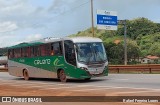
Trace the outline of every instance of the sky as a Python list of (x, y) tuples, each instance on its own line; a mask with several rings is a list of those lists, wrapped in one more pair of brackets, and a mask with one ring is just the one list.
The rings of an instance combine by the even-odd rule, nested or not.
[[(91, 18), (90, 1), (92, 0), (0, 0), (0, 48), (3, 47), (11, 46), (19, 43), (31, 41), (40, 39), (48, 37), (65, 37), (72, 34), (76, 34), (78, 31), (82, 31), (87, 29), (91, 27)], [(160, 23), (160, 0), (93, 0), (94, 14), (94, 23), (96, 27), (96, 13), (97, 9), (99, 10), (116, 11), (118, 14), (118, 18), (119, 20), (126, 19), (130, 19), (128, 20), (134, 19), (139, 17), (143, 17), (147, 18), (156, 23)]]

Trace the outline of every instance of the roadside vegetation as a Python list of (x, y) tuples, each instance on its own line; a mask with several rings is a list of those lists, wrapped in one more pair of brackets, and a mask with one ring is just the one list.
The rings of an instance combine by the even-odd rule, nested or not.
[[(155, 23), (147, 19), (142, 17), (143, 18), (138, 18), (131, 20), (127, 20), (127, 49), (128, 63), (131, 64), (135, 64), (139, 63), (134, 60), (130, 61), (132, 59), (137, 59), (140, 57), (144, 57), (148, 55), (160, 56), (160, 25), (159, 23)], [(97, 28), (93, 29), (95, 30), (95, 37), (98, 37), (102, 39), (104, 43), (107, 53), (109, 62), (112, 64), (123, 64), (124, 60), (124, 46), (124, 29), (123, 25), (118, 25), (118, 29), (119, 30), (115, 31), (97, 30)], [(92, 36), (92, 32), (90, 27), (89, 29), (83, 31), (79, 31), (77, 34), (71, 35), (70, 36), (70, 37), (81, 36)], [(160, 63), (160, 62), (158, 62), (156, 63)]]
[[(138, 18), (131, 20), (127, 20), (127, 48), (128, 64), (135, 64), (140, 63), (135, 60), (141, 57), (144, 57), (148, 55), (152, 55), (160, 57), (160, 23), (155, 23), (147, 19), (142, 17), (143, 18)], [(124, 60), (124, 29), (123, 25), (118, 25), (118, 29), (119, 30), (115, 31), (97, 30), (97, 28), (94, 28), (95, 32), (95, 37), (98, 37), (102, 39), (104, 43), (106, 51), (107, 51), (108, 59), (110, 64), (123, 64)], [(84, 36), (92, 36), (92, 33), (91, 28), (90, 28), (83, 31), (79, 31), (78, 33), (71, 35), (69, 35), (69, 37)], [(7, 48), (0, 48), (0, 55), (7, 55)], [(159, 60), (158, 62), (154, 62), (156, 63), (160, 63)], [(132, 58), (132, 62), (131, 60)]]

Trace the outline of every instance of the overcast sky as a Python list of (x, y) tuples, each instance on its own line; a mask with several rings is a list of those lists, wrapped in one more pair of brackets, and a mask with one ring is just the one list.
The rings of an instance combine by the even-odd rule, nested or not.
[[(91, 0), (0, 0), (0, 47), (3, 47), (13, 45), (19, 43), (28, 41), (35, 40), (47, 37), (64, 37), (68, 35), (78, 33), (76, 32), (81, 31), (91, 27), (90, 1)], [(118, 19), (134, 19), (138, 17), (145, 17), (153, 21), (153, 22), (160, 23), (160, 0), (93, 0), (94, 2), (94, 21), (96, 27), (96, 10), (99, 9), (111, 11), (117, 11), (118, 15)]]

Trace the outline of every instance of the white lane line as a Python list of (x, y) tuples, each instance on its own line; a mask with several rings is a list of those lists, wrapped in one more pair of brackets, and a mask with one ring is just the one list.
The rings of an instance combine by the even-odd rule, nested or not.
[[(91, 87), (91, 89), (84, 89), (70, 90), (73, 91), (87, 91), (98, 90), (96, 91), (100, 90), (104, 90), (107, 89), (107, 90), (116, 89), (133, 89), (137, 91), (137, 92), (142, 91), (160, 91), (160, 89), (155, 89), (143, 88), (139, 88), (125, 87), (110, 87), (112, 86), (109, 87), (105, 86), (107, 87), (103, 86), (99, 86), (100, 88), (95, 87)], [(122, 91), (122, 93), (123, 93), (123, 92)]]
[[(21, 87), (25, 86), (24, 89), (26, 87), (27, 88), (40, 87), (44, 89), (44, 90), (49, 89), (55, 89), (70, 88), (86, 88), (84, 87), (89, 88), (97, 88), (93, 90), (96, 90), (98, 87), (99, 89), (104, 88), (109, 88), (107, 89), (112, 88), (116, 88), (118, 87), (104, 86), (99, 86), (85, 85), (66, 85), (64, 86), (63, 84), (59, 84), (49, 85), (48, 84), (46, 85), (42, 84), (44, 85), (40, 84), (28, 84), (24, 83), (26, 84), (22, 83), (17, 84), (12, 82), (13, 83), (1, 83), (0, 85), (6, 85), (17, 86)], [(119, 87), (117, 88), (121, 88), (123, 87)]]
[[(23, 84), (19, 83), (21, 84), (11, 83), (0, 83), (0, 85), (7, 85), (20, 87), (24, 87), (24, 88), (29, 86), (30, 87), (34, 87), (32, 86), (37, 87), (49, 87), (50, 86), (51, 88), (51, 85), (38, 85), (28, 84)], [(52, 85), (52, 86), (56, 86), (54, 85)]]
[(1, 83), (0, 85), (4, 85), (17, 86), (22, 87), (23, 86), (36, 87), (40, 87), (44, 88), (45, 86), (45, 88), (52, 87), (62, 87), (63, 86), (64, 88), (64, 85), (59, 85), (55, 84), (57, 85), (53, 84), (55, 85), (51, 85), (37, 84), (28, 84), (16, 83), (18, 84), (14, 83)]
[[(66, 84), (66, 87), (59, 87), (47, 88), (44, 89), (44, 88), (40, 90), (45, 90), (52, 89), (50, 90), (54, 89), (52, 90), (57, 89), (61, 89), (74, 88), (91, 88), (91, 85), (69, 85), (67, 86)], [(95, 86), (95, 88), (96, 88), (96, 87)]]
[[(102, 88), (113, 88), (113, 87), (109, 87), (109, 86), (92, 86), (92, 85), (70, 85), (65, 87), (59, 87), (58, 88), (54, 86), (53, 88), (51, 87), (51, 88), (49, 88), (48, 87), (45, 89), (44, 90), (46, 90), (46, 89), (63, 89), (63, 88), (89, 88), (90, 89), (90, 88), (96, 88), (96, 89), (99, 88), (99, 89), (102, 89)], [(47, 85), (48, 86), (48, 85)], [(43, 87), (44, 88), (44, 87)], [(43, 90), (43, 89), (42, 90)]]
[(41, 90), (45, 90), (52, 89), (50, 90), (54, 89), (52, 90), (59, 89), (64, 89), (77, 88), (88, 88), (90, 87), (82, 86), (70, 86), (66, 87), (59, 87), (47, 88), (39, 89)]
[(126, 81), (130, 79), (116, 79), (112, 78), (108, 80), (115, 80), (122, 81)]
[(60, 87), (56, 88), (48, 88), (38, 89), (41, 90), (56, 90), (69, 88), (74, 88), (72, 87)]
[(74, 86), (81, 87), (94, 87), (91, 85), (76, 85)]
[(8, 81), (4, 80), (6, 81), (1, 81), (1, 83), (4, 82), (2, 83), (7, 83), (16, 84), (14, 83), (21, 84), (26, 84), (39, 85), (54, 85), (52, 86), (57, 85), (61, 85), (61, 86), (65, 85), (69, 85), (69, 84), (55, 83), (46, 83), (40, 82), (36, 82), (22, 81)]
[(47, 83), (39, 82), (27, 81), (23, 80), (25, 81), (20, 81), (8, 80), (3, 80), (2, 82), (15, 83), (21, 83), (34, 84), (40, 84), (38, 83), (43, 84), (58, 84), (56, 83)]
[[(38, 85), (34, 86), (33, 84), (16, 84), (12, 82), (13, 83), (1, 83), (0, 85), (7, 84), (13, 86), (18, 86), (22, 88), (34, 88), (38, 87), (39, 88), (43, 88), (38, 90), (53, 90), (66, 89), (75, 88), (79, 88), (81, 87), (84, 89), (77, 89), (73, 90), (73, 89), (69, 91), (85, 91), (100, 90), (104, 90), (108, 89), (106, 90), (113, 89), (125, 89), (123, 88), (132, 89), (137, 89), (135, 90), (140, 89), (146, 89), (143, 91), (129, 92), (117, 92), (121, 94), (130, 93), (134, 93), (141, 92), (139, 93), (146, 92), (160, 91), (160, 89), (154, 89), (142, 88), (138, 88), (124, 87), (119, 87), (105, 86), (94, 86), (94, 87), (91, 85), (74, 85), (67, 87), (55, 87), (56, 86), (54, 85), (42, 85), (36, 86)], [(58, 84), (60, 85), (55, 85), (57, 86), (61, 85), (63, 84)], [(53, 87), (49, 87), (51, 86), (55, 86)], [(84, 87), (88, 87), (87, 88), (83, 88)], [(24, 86), (26, 87), (23, 87)]]
[[(7, 80), (3, 80), (3, 83), (6, 84), (14, 84), (27, 85), (41, 85), (45, 86), (43, 85), (50, 86), (57, 86), (55, 85), (60, 86), (70, 86), (83, 87), (96, 87), (93, 85), (77, 85), (73, 84), (61, 83), (47, 83), (41, 82), (37, 82), (33, 81), (35, 82), (31, 81), (32, 82), (28, 81), (19, 81)], [(109, 87), (107, 86), (101, 86), (104, 87)], [(102, 87), (100, 86), (99, 86), (97, 87)], [(1, 81), (1, 83), (2, 83), (2, 82)]]
[(41, 86), (28, 86), (16, 85), (9, 85), (11, 86), (23, 88), (30, 88), (39, 87), (43, 87)]
[(19, 86), (24, 85), (34, 85), (32, 84), (20, 83), (16, 83), (10, 82), (12, 83), (6, 82), (2, 83), (1, 81), (0, 85), (4, 84), (13, 85), (11, 84), (15, 85), (13, 84), (17, 85), (21, 85)]
[(42, 87), (44, 86), (39, 86), (35, 85), (35, 86), (32, 84), (21, 84), (9, 83), (1, 83), (0, 85), (6, 85), (19, 87), (21, 88), (22, 87), (26, 88), (30, 87), (34, 87), (32, 86), (37, 87)]
[(2, 81), (4, 82), (0, 84), (1, 85), (5, 85), (16, 86), (26, 88), (30, 88), (39, 87), (45, 89), (43, 88), (48, 89), (54, 89), (69, 88), (84, 87), (90, 87), (90, 85), (79, 85), (65, 84), (56, 84), (58, 83), (53, 84), (49, 85), (51, 84), (48, 84), (44, 83), (46, 84), (37, 83), (33, 84), (32, 82), (32, 84), (28, 84), (23, 82), (16, 82), (18, 81), (12, 82), (10, 82), (6, 81), (8, 82), (4, 81), (6, 82)]
[(140, 93), (153, 92), (159, 92), (160, 90), (147, 90), (149, 91), (145, 90), (144, 91), (140, 91), (130, 92), (115, 92), (118, 94), (122, 94), (133, 93), (137, 93), (135, 94)]
[[(39, 88), (43, 88), (42, 89), (46, 88), (46, 90), (49, 86), (51, 88), (52, 87), (57, 88), (55, 89), (61, 88), (54, 85), (50, 86), (52, 85), (48, 86), (50, 85), (34, 85), (20, 84), (10, 84), (4, 83), (2, 84), (0, 84), (0, 85), (4, 85), (4, 84), (7, 85), (14, 86), (22, 88), (37, 88), (35, 87)], [(67, 88), (65, 87), (60, 87), (63, 88)]]
[[(74, 88), (91, 88), (91, 85), (69, 85), (71, 86), (63, 87), (59, 87), (47, 88), (43, 89), (45, 88), (39, 90), (45, 90), (52, 89), (50, 90), (54, 89), (52, 90), (57, 89), (61, 89)], [(96, 88), (98, 87), (93, 87)]]
[[(81, 85), (69, 84), (65, 83), (67, 84), (63, 83), (65, 84), (60, 83), (62, 84), (54, 83), (49, 83), (39, 82), (33, 81), (35, 82), (30, 81), (32, 82), (25, 81), (21, 81), (7, 80), (3, 80), (4, 83), (1, 83), (0, 85), (5, 84), (11, 84), (20, 83), (17, 85), (16, 86), (20, 85), (18, 86), (20, 86), (24, 84), (24, 85), (28, 84), (27, 85), (42, 85), (43, 89), (45, 85), (45, 87), (50, 86), (71, 86), (76, 87), (74, 86), (79, 87), (85, 87), (100, 88), (106, 88), (110, 89), (114, 88), (113, 89), (120, 88), (124, 89), (122, 88), (132, 89), (136, 89), (140, 90), (138, 89), (152, 90), (159, 91), (160, 89), (146, 88), (142, 88), (128, 87), (123, 87), (109, 86), (102, 86), (88, 85)], [(2, 81), (1, 79), (0, 81)], [(41, 86), (37, 86), (39, 87)], [(56, 87), (55, 89), (57, 89)], [(91, 90), (93, 90), (92, 88)]]
[(69, 91), (89, 91), (96, 90), (100, 90), (111, 89), (109, 88), (93, 88), (91, 89), (83, 89), (71, 90)]
[[(1, 81), (0, 79), (1, 83), (3, 82), (6, 83), (17, 83), (21, 84), (19, 83), (26, 84), (34, 84), (41, 85), (42, 84), (47, 85), (51, 85), (55, 86), (53, 85), (67, 86), (75, 86), (73, 85), (78, 86), (75, 84), (61, 83), (60, 82), (56, 83), (52, 82), (54, 83), (48, 82), (50, 83), (46, 82), (42, 82), (32, 81), (27, 81), (23, 80), (25, 81), (19, 81), (9, 80), (5, 80)], [(95, 86), (93, 85), (77, 85), (79, 86), (83, 86), (81, 87), (85, 86), (83, 87), (91, 86)]]
[(141, 88), (129, 87), (112, 87), (115, 88), (123, 88), (130, 89), (141, 90), (139, 89), (146, 90), (155, 90), (160, 91), (160, 89), (147, 88)]

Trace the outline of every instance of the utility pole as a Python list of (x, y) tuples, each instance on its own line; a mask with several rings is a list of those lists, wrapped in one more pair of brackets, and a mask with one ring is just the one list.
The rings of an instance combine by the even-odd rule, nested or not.
[(93, 0), (91, 0), (91, 15), (92, 27), (92, 35), (94, 38), (94, 22), (93, 9)]
[(126, 36), (127, 30), (126, 24), (126, 20), (124, 20), (124, 65), (127, 65), (127, 40)]
[(118, 20), (118, 24), (120, 24), (124, 26), (124, 65), (127, 65), (127, 35), (126, 37), (127, 31), (126, 20)]

